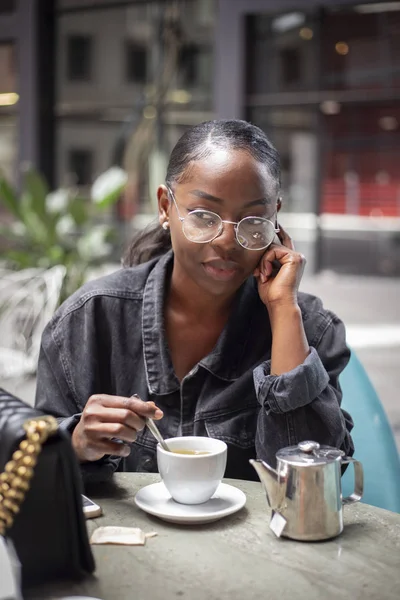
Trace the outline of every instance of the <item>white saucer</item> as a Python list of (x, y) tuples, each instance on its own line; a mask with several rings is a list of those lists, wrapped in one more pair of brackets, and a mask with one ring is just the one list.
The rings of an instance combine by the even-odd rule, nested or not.
[(239, 511), (246, 504), (246, 496), (242, 491), (235, 487), (227, 484), (221, 483), (210, 500), (202, 504), (194, 505), (187, 505), (178, 503), (173, 500), (162, 482), (149, 485), (138, 491), (135, 497), (135, 504), (144, 511), (150, 514), (169, 522), (183, 524), (192, 524), (209, 523), (215, 521)]

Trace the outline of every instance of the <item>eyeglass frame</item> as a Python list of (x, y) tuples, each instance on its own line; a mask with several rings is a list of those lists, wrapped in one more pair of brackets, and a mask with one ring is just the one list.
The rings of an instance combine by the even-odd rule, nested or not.
[(179, 219), (182, 224), (182, 230), (188, 241), (201, 244), (209, 243), (213, 241), (222, 234), (224, 229), (223, 224), (232, 224), (234, 227), (236, 241), (240, 246), (246, 250), (260, 252), (258, 251), (264, 250), (269, 247), (273, 240), (269, 244), (264, 247), (256, 249), (252, 248), (247, 248), (239, 241), (237, 232), (239, 224), (244, 220), (250, 218), (254, 218), (261, 219), (270, 223), (274, 230), (275, 234), (280, 233), (280, 228), (275, 225), (271, 220), (266, 218), (252, 215), (245, 217), (238, 222), (234, 222), (222, 219), (217, 213), (207, 209), (196, 209), (190, 212), (188, 216), (196, 212), (207, 212), (218, 217), (221, 223), (220, 230), (212, 239), (205, 241), (195, 241), (188, 238), (183, 227), (183, 223), (186, 217), (182, 217), (180, 214), (177, 202), (174, 193), (169, 185), (166, 183), (166, 187), (175, 205)]

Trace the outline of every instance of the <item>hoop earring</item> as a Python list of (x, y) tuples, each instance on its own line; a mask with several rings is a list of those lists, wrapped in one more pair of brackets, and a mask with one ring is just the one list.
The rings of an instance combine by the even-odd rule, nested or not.
[(169, 228), (169, 224), (166, 220), (162, 225), (162, 227), (166, 232)]

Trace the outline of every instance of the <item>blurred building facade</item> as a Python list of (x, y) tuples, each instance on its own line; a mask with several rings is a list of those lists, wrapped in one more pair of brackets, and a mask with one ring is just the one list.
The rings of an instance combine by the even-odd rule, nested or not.
[(400, 275), (400, 133), (400, 2), (359, 3), (352, 0), (56, 0), (0, 0), (0, 165), (11, 178), (17, 178), (20, 161), (31, 161), (43, 171), (52, 185), (89, 185), (95, 176), (115, 162), (124, 165), (131, 174), (130, 192), (118, 211), (117, 218), (143, 224), (154, 212), (154, 184), (161, 179), (167, 154), (187, 126), (212, 118), (244, 117), (265, 129), (282, 154), (283, 223), (289, 229), (313, 270), (329, 268), (345, 272)]

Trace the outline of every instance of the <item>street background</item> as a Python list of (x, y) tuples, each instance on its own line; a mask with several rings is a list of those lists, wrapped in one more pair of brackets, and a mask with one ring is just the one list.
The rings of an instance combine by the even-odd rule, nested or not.
[(354, 349), (366, 370), (381, 400), (396, 438), (397, 446), (400, 451), (400, 400), (399, 396), (400, 380), (400, 279), (343, 275), (331, 272), (325, 272), (318, 275), (304, 278), (301, 289), (319, 296), (323, 300), (325, 307), (334, 311), (346, 324), (348, 344)]

